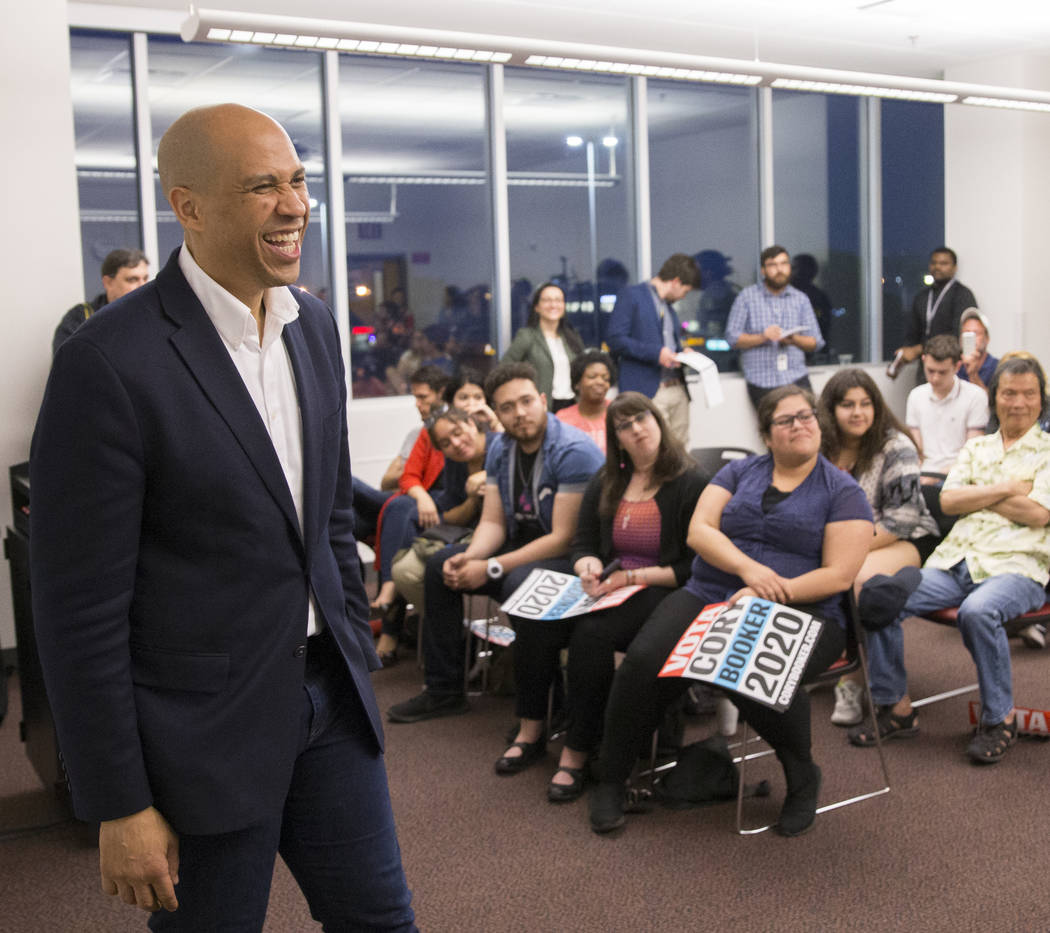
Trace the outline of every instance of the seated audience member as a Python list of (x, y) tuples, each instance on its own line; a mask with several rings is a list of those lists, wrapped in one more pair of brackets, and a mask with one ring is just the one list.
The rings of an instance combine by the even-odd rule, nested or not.
[(572, 387), (577, 399), (577, 403), (556, 412), (559, 419), (587, 433), (602, 451), (606, 452), (606, 413), (609, 403), (606, 397), (610, 387), (616, 379), (616, 370), (610, 356), (603, 352), (591, 349), (583, 352), (573, 360), (571, 368)]
[[(943, 334), (932, 338), (927, 343), (921, 360), (927, 382), (912, 389), (908, 396), (906, 410), (906, 424), (922, 455), (921, 471), (925, 474), (946, 475), (964, 443), (969, 439), (984, 433), (988, 420), (988, 402), (986, 394), (977, 387), (956, 377), (961, 355), (959, 342), (954, 336)], [(923, 476), (923, 482), (938, 483), (939, 477)]]
[[(940, 498), (945, 512), (961, 516), (950, 532), (926, 562), (917, 588), (908, 596), (890, 624), (869, 634), (868, 645), (872, 696), (878, 706), (877, 727), (882, 738), (905, 738), (918, 733), (918, 718), (908, 695), (901, 623), (905, 618), (948, 607), (958, 607), (957, 623), (964, 642), (977, 666), (982, 709), (979, 726), (966, 751), (974, 763), (996, 763), (1016, 740), (1017, 728), (1013, 705), (1010, 650), (1004, 623), (1044, 605), (1050, 564), (1050, 438), (1037, 424), (1046, 401), (1046, 383), (1041, 367), (1034, 359), (1012, 359), (1001, 362), (988, 387), (999, 426), (996, 433), (968, 440), (945, 482)], [(850, 731), (850, 740), (857, 745), (874, 745), (873, 727), (865, 725)]]
[[(449, 381), (449, 375), (441, 368), (423, 365), (409, 377), (409, 386), (422, 422), (431, 414), (431, 409), (442, 403), (442, 395)], [(407, 459), (422, 429), (422, 423), (418, 427), (411, 429), (405, 437), (398, 455), (390, 463), (382, 478), (380, 488), (384, 490), (397, 490), (401, 476)]]
[(572, 360), (583, 350), (583, 341), (566, 317), (565, 293), (560, 286), (549, 281), (537, 288), (532, 298), (530, 315), (525, 326), (519, 329), (503, 358), (504, 362), (511, 361), (527, 362), (535, 367), (537, 374), (537, 386), (547, 399), (549, 409), (555, 412), (573, 404), (574, 387), (570, 372)]
[[(615, 670), (614, 653), (626, 649), (647, 618), (669, 591), (686, 582), (693, 557), (686, 544), (686, 531), (704, 481), (699, 470), (670, 431), (654, 403), (641, 393), (629, 392), (620, 395), (607, 407), (608, 443), (605, 465), (588, 483), (572, 548), (573, 569), (589, 596), (603, 595), (623, 586), (640, 585), (644, 587), (618, 606), (587, 615), (552, 622), (511, 616), (516, 635), (513, 654), (520, 728), (513, 744), (495, 764), (498, 774), (515, 774), (541, 758), (545, 748), (544, 720), (550, 688), (561, 650), (568, 646), (568, 687), (571, 704), (571, 722), (558, 768), (547, 790), (551, 802), (573, 801), (583, 792), (587, 759), (597, 749), (606, 701)], [(601, 582), (601, 570), (616, 558), (621, 566)]]
[[(939, 531), (921, 492), (918, 453), (905, 428), (888, 408), (877, 386), (864, 369), (852, 368), (837, 371), (824, 386), (818, 405), (822, 426), (822, 452), (836, 467), (852, 475), (864, 490), (873, 513), (875, 532), (869, 551), (854, 582), (855, 593), (874, 574), (892, 575), (905, 566), (919, 567), (936, 546)], [(858, 674), (841, 679), (835, 689), (835, 706), (830, 720), (837, 725), (854, 725), (861, 722), (863, 685)]]
[(505, 600), (538, 564), (569, 571), (568, 550), (575, 529), (583, 491), (590, 477), (601, 467), (601, 452), (586, 435), (548, 414), (546, 400), (536, 387), (535, 369), (527, 363), (502, 363), (486, 378), (486, 393), (506, 431), (492, 439), (486, 458), (486, 483), (481, 517), (470, 545), (451, 545), (427, 560), (424, 583), (426, 612), (422, 628), (426, 689), (419, 695), (389, 708), (388, 717), (392, 722), (411, 722), (468, 711), (464, 694), (463, 593), (479, 593)]
[[(809, 610), (826, 621), (814, 646), (802, 682), (831, 665), (842, 654), (846, 640), (842, 593), (852, 585), (867, 553), (872, 531), (871, 510), (859, 484), (820, 455), (821, 435), (813, 394), (798, 385), (777, 387), (762, 398), (758, 412), (761, 433), (770, 453), (730, 462), (719, 471), (700, 496), (689, 527), (688, 544), (697, 554), (688, 583), (661, 601), (632, 642), (615, 676), (608, 702), (600, 758), (602, 781), (591, 791), (590, 820), (594, 832), (609, 832), (624, 823), (625, 783), (666, 706), (691, 684), (691, 680), (656, 676), (681, 636), (705, 605), (754, 595)], [(787, 791), (776, 829), (782, 834), (793, 837), (813, 824), (822, 775), (811, 754), (809, 697), (804, 689), (798, 689), (787, 709), (781, 713), (736, 694), (732, 697), (742, 716), (773, 748), (784, 769)]]
[[(384, 616), (383, 634), (391, 638), (382, 637), (377, 648), (380, 652), (391, 651), (401, 633), (407, 603), (412, 603), (418, 616), (422, 616), (424, 603), (422, 586), (424, 566), (410, 542), (400, 544), (399, 552), (394, 555), (390, 571), (393, 587), (387, 589), (383, 595), (395, 604)], [(502, 426), (486, 402), (482, 376), (475, 370), (462, 366), (446, 388), (444, 396), (450, 407), (472, 416), (482, 434), (492, 431), (502, 431)], [(405, 468), (402, 480), (403, 491), (407, 493), (414, 482), (415, 464), (418, 456), (420, 464), (426, 462), (426, 458), (441, 458), (445, 451), (432, 441), (434, 432), (430, 430), (421, 434)], [(477, 479), (472, 475), (468, 483), (468, 490), (473, 495), (472, 485), (478, 483), (482, 492), (485, 476), (481, 465)], [(450, 522), (447, 518), (443, 520), (452, 524), (474, 525), (477, 519), (475, 514), (469, 522)], [(444, 487), (448, 490), (447, 476)]]
[[(961, 380), (968, 381), (982, 389), (986, 389), (1000, 360), (987, 352), (990, 337), (987, 318), (976, 308), (969, 308), (963, 312), (960, 321), (960, 342), (962, 350), (962, 365), (957, 373)], [(965, 352), (966, 335), (973, 332), (974, 350), (970, 353)]]

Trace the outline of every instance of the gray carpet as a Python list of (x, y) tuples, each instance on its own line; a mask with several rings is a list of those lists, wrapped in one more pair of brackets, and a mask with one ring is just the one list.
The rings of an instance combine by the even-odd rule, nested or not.
[[(1033, 931), (1050, 931), (1050, 900), (1045, 881), (1048, 850), (1045, 796), (1050, 744), (1024, 739), (995, 767), (974, 767), (965, 758), (968, 697), (952, 699), (920, 711), (921, 736), (888, 744), (893, 793), (823, 815), (808, 835), (788, 841), (768, 833), (743, 839), (734, 834), (732, 805), (676, 813), (661, 809), (629, 817), (625, 831), (601, 838), (588, 829), (585, 801), (555, 807), (543, 797), (558, 751), (552, 748), (545, 763), (515, 777), (499, 777), (491, 770), (513, 718), (512, 698), (474, 697), (469, 715), (388, 729), (388, 770), (404, 858), (420, 928), (427, 931), (603, 931), (736, 929), (750, 931)], [(98, 892), (96, 851), (74, 823), (0, 839), (0, 929), (21, 933), (143, 930), (139, 914)], [(10, 714), (0, 728), (0, 829), (51, 822), (62, 817), (26, 762), (18, 740), (19, 707), (15, 679)], [(974, 681), (973, 667), (955, 631), (914, 621), (906, 627), (912, 691), (916, 698)], [(814, 695), (814, 755), (825, 770), (824, 801), (857, 793), (878, 783), (876, 753), (847, 746), (843, 731), (828, 724), (830, 690)], [(1049, 655), (1013, 644), (1016, 702), (1038, 708), (1050, 707)], [(266, 933), (318, 929), (283, 864), (277, 867)], [(373, 677), (382, 708), (417, 692), (420, 673), (408, 660)], [(776, 761), (768, 758), (752, 767), (748, 779), (770, 778), (774, 796), (748, 804), (755, 821), (775, 819), (783, 789)], [(711, 723), (701, 721), (691, 731), (709, 732)]]

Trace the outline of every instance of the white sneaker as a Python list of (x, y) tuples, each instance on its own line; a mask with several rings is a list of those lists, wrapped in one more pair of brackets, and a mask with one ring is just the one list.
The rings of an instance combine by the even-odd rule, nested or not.
[(1039, 650), (1045, 649), (1046, 641), (1046, 627), (1040, 623), (1036, 623), (1023, 628), (1018, 634), (1026, 646), (1032, 649)]
[(852, 681), (840, 681), (834, 687), (835, 705), (830, 718), (833, 724), (843, 726), (857, 725), (863, 720), (863, 699), (864, 691), (862, 685)]

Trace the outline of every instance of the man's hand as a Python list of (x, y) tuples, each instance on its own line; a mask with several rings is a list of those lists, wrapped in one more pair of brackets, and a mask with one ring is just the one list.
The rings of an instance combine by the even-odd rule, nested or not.
[(178, 883), (178, 838), (162, 815), (153, 806), (129, 816), (100, 823), (99, 839), (101, 886), (104, 893), (118, 896), (126, 903), (151, 912), (161, 909), (174, 912), (178, 906), (173, 886)]
[(782, 328), (778, 325), (772, 324), (763, 330), (762, 334), (766, 339), (767, 341), (775, 343), (780, 341), (782, 336)]
[(467, 559), (464, 554), (460, 553), (448, 559), (443, 566), (443, 578), (446, 586), (454, 590), (475, 590), (481, 587), (487, 581), (487, 561), (483, 559)]
[(659, 363), (662, 367), (669, 368), (678, 368), (682, 365), (676, 358), (674, 352), (667, 347), (662, 347), (659, 356)]

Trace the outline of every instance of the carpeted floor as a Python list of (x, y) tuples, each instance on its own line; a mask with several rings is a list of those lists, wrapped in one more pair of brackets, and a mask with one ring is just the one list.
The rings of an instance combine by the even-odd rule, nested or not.
[[(920, 737), (888, 744), (893, 793), (820, 816), (813, 831), (798, 839), (735, 836), (732, 805), (682, 812), (659, 810), (629, 817), (626, 829), (610, 837), (595, 836), (587, 825), (585, 800), (556, 808), (543, 798), (557, 750), (551, 749), (547, 762), (515, 777), (499, 777), (491, 770), (513, 718), (512, 698), (474, 697), (469, 715), (413, 725), (388, 725), (388, 768), (404, 859), (421, 930), (443, 933), (678, 930), (841, 931), (928, 933), (1050, 931), (1050, 895), (1045, 884), (1049, 834), (1043, 793), (1050, 768), (1050, 743), (1022, 740), (997, 767), (974, 767), (965, 760), (968, 696), (922, 709)], [(11, 709), (0, 730), (0, 858), (0, 929), (21, 933), (143, 930), (143, 916), (98, 892), (96, 851), (84, 830), (71, 823), (19, 834), (12, 829), (62, 820), (63, 812), (40, 786), (18, 743), (19, 701), (14, 677)], [(973, 667), (955, 631), (914, 621), (906, 627), (912, 691), (916, 698), (974, 681)], [(829, 725), (830, 690), (814, 695), (815, 755), (825, 772), (823, 801), (851, 795), (878, 783), (876, 753), (847, 746), (843, 731)], [(318, 929), (284, 866), (278, 864), (265, 932), (284, 933)], [(1016, 702), (1036, 708), (1050, 707), (1049, 655), (1013, 644)], [(410, 659), (373, 677), (382, 708), (413, 694), (421, 675)], [(748, 779), (771, 778), (773, 797), (749, 804), (755, 820), (775, 818), (783, 788), (778, 766), (770, 758), (753, 766)]]

